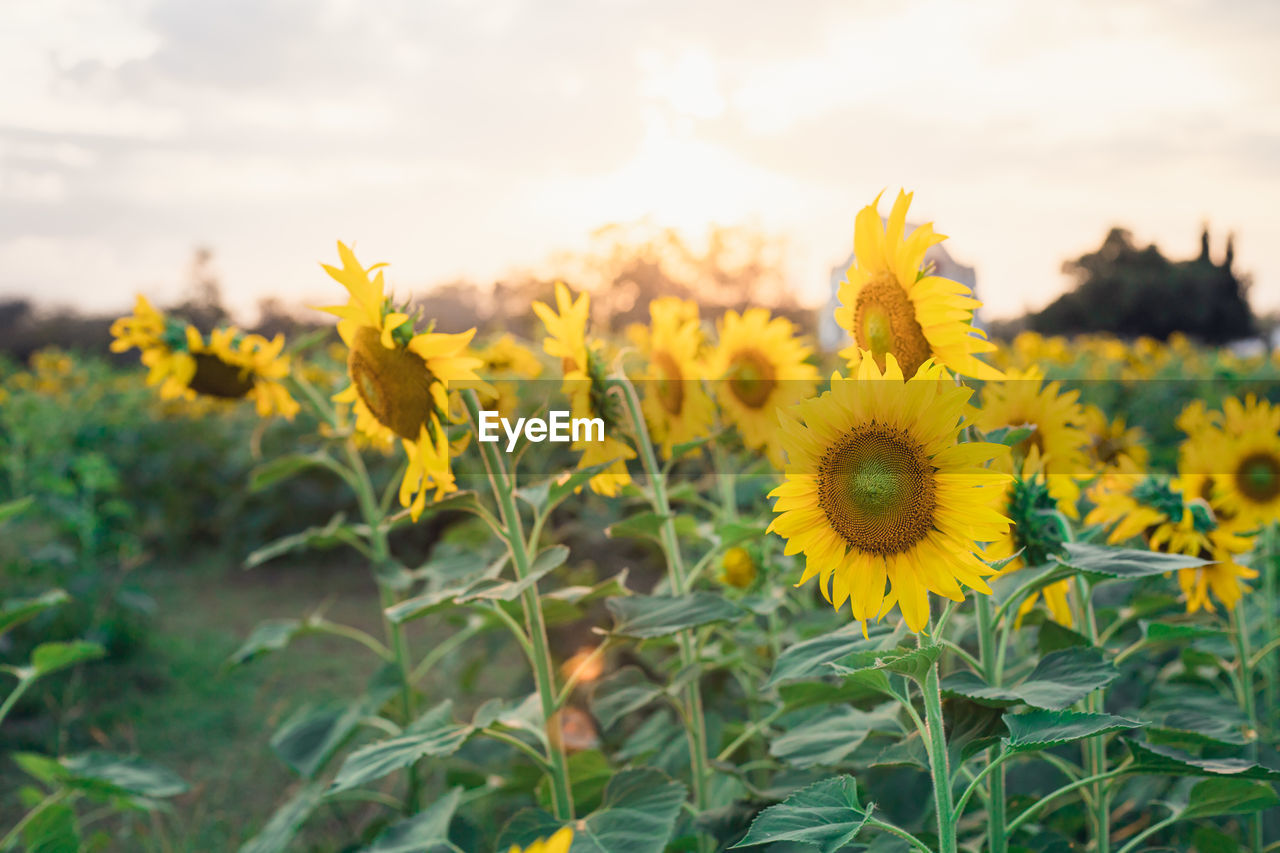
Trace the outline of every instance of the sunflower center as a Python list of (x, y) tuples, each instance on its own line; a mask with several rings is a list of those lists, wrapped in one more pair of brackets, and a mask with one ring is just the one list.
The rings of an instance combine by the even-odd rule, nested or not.
[(1238, 467), (1235, 474), (1236, 484), (1241, 493), (1251, 501), (1258, 503), (1268, 503), (1280, 495), (1280, 460), (1268, 453), (1259, 452), (1248, 455)]
[(683, 402), (683, 377), (680, 367), (670, 354), (663, 350), (659, 350), (653, 354), (653, 360), (661, 376), (657, 380), (657, 394), (659, 402), (668, 413), (674, 415), (680, 414)]
[(883, 370), (885, 366), (885, 355), (892, 353), (906, 376), (913, 376), (921, 365), (931, 356), (932, 349), (916, 316), (914, 307), (904, 289), (891, 274), (886, 272), (864, 285), (857, 296), (855, 307), (854, 328), (858, 346), (871, 352), (878, 366)]
[(862, 551), (884, 555), (905, 552), (927, 534), (933, 525), (936, 502), (935, 470), (921, 448), (904, 431), (872, 423), (848, 432), (832, 444), (819, 463), (818, 478), (818, 502), (832, 527), (851, 546)]
[(729, 385), (736, 398), (750, 408), (759, 409), (764, 407), (770, 397), (777, 382), (775, 370), (765, 355), (754, 349), (743, 349), (734, 354), (728, 373)]
[(194, 353), (192, 356), (195, 362), (196, 369), (189, 384), (190, 388), (200, 394), (213, 397), (228, 399), (239, 399), (245, 397), (254, 387), (252, 375), (249, 370), (226, 362), (214, 354), (206, 353)]
[(389, 349), (382, 345), (379, 330), (363, 326), (358, 330), (352, 343), (348, 359), (348, 369), (358, 394), (368, 409), (381, 424), (401, 437), (412, 441), (417, 440), (423, 427), (427, 425), (434, 410), (434, 402), (430, 390), (434, 379), (423, 359), (415, 353), (400, 347)]

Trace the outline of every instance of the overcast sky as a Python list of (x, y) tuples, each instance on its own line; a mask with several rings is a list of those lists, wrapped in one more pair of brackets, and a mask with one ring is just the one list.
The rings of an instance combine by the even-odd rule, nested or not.
[(401, 291), (463, 276), (482, 282), (579, 244), (596, 225), (645, 216), (698, 233), (709, 223), (756, 223), (790, 240), (792, 280), (803, 299), (821, 299), (831, 266), (849, 252), (854, 214), (882, 188), (915, 190), (914, 219), (933, 219), (957, 259), (975, 266), (990, 316), (1009, 316), (1046, 303), (1066, 285), (1060, 262), (1097, 246), (1111, 224), (1122, 224), (1176, 258), (1196, 253), (1201, 222), (1211, 223), (1218, 253), (1228, 229), (1237, 232), (1237, 264), (1255, 277), (1254, 305), (1280, 309), (1280, 4), (1274, 0), (1062, 3), (926, 3), (613, 0), (363, 0), (4, 0), (0, 5), (0, 297), (25, 296), (92, 309), (126, 307), (139, 289), (163, 301), (179, 294), (194, 246), (211, 245), (231, 302), (246, 310), (263, 294), (331, 302), (333, 288), (316, 264), (334, 259), (334, 240), (355, 241), (363, 260), (388, 260)]

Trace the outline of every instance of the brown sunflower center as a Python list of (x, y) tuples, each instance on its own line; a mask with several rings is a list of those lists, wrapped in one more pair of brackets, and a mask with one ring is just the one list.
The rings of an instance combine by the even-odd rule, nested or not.
[(849, 431), (830, 446), (818, 465), (818, 502), (832, 527), (851, 546), (865, 552), (886, 555), (904, 552), (925, 536), (933, 525), (936, 506), (935, 469), (917, 442), (902, 430), (872, 423)]
[(657, 380), (657, 397), (663, 408), (671, 415), (677, 415), (681, 413), (683, 402), (683, 376), (679, 365), (671, 355), (664, 350), (659, 350), (653, 354), (653, 361), (659, 372), (660, 376)]
[(731, 361), (728, 373), (728, 380), (730, 388), (737, 399), (750, 408), (758, 409), (763, 408), (769, 399), (777, 383), (777, 376), (773, 365), (765, 355), (757, 350), (748, 348), (737, 351)]
[(434, 402), (430, 389), (434, 380), (424, 360), (415, 353), (400, 347), (389, 349), (382, 346), (380, 332), (368, 327), (361, 327), (352, 342), (348, 360), (348, 369), (354, 385), (362, 401), (379, 422), (396, 434), (411, 441), (418, 439), (422, 428), (427, 425), (434, 410)]
[(1280, 460), (1271, 454), (1263, 452), (1255, 452), (1245, 457), (1237, 468), (1235, 474), (1236, 486), (1245, 497), (1254, 503), (1267, 503), (1280, 496)]
[(253, 376), (249, 370), (226, 362), (216, 355), (209, 353), (194, 353), (193, 357), (196, 368), (189, 385), (191, 389), (202, 395), (226, 399), (239, 399), (245, 397), (254, 387)]
[(856, 341), (859, 347), (870, 351), (881, 370), (885, 368), (885, 354), (892, 353), (906, 377), (913, 376), (921, 365), (931, 356), (932, 349), (916, 316), (914, 307), (904, 289), (891, 274), (886, 272), (864, 285), (856, 298), (854, 324)]

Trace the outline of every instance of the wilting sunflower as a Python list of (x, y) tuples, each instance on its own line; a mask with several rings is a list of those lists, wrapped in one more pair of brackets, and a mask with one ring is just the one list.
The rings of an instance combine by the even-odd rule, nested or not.
[(299, 408), (281, 382), (289, 373), (289, 359), (282, 352), (285, 342), (281, 334), (269, 341), (260, 335), (243, 333), (234, 327), (217, 328), (206, 337), (195, 327), (167, 317), (154, 309), (144, 297), (138, 295), (134, 315), (116, 319), (111, 328), (114, 339), (110, 347), (115, 353), (138, 347), (142, 363), (149, 368), (147, 384), (160, 385), (160, 398), (191, 400), (199, 398), (227, 401), (251, 399), (259, 415), (266, 417), (276, 413), (291, 419)]
[(575, 301), (565, 283), (557, 282), (555, 287), (556, 311), (542, 302), (534, 302), (532, 308), (547, 328), (548, 336), (543, 342), (544, 352), (562, 360), (564, 374), (563, 391), (570, 399), (572, 418), (601, 418), (605, 427), (603, 441), (575, 441), (570, 448), (583, 452), (578, 465), (579, 469), (612, 463), (588, 481), (593, 492), (608, 497), (615, 496), (621, 488), (631, 482), (625, 461), (636, 457), (635, 450), (617, 438), (621, 415), (617, 401), (608, 394), (605, 367), (600, 341), (588, 341), (589, 296), (583, 292)]
[(812, 395), (817, 387), (818, 370), (805, 361), (812, 352), (796, 334), (794, 325), (784, 317), (771, 318), (766, 308), (750, 308), (741, 315), (731, 310), (726, 312), (719, 325), (719, 343), (710, 356), (709, 374), (716, 379), (717, 398), (726, 417), (736, 425), (747, 448), (764, 450), (773, 464), (780, 468), (784, 464), (778, 427), (778, 411)]
[(930, 622), (929, 591), (956, 601), (964, 599), (960, 584), (990, 594), (985, 578), (994, 572), (977, 557), (978, 543), (995, 542), (1007, 532), (1009, 520), (997, 510), (1010, 477), (985, 467), (1008, 451), (1000, 444), (958, 441), (970, 389), (955, 384), (940, 366), (927, 363), (913, 379), (905, 380), (892, 353), (887, 355), (884, 374), (869, 355), (859, 363), (856, 381), (833, 376), (831, 389), (780, 415), (782, 439), (788, 458), (785, 482), (773, 490), (775, 518), (769, 529), (787, 538), (786, 554), (805, 553), (806, 564), (800, 585), (817, 576), (822, 593), (837, 609), (849, 600), (854, 618), (862, 622), (885, 615), (897, 603), (910, 630), (921, 631)]
[(978, 378), (998, 378), (1000, 372), (976, 358), (976, 354), (994, 352), (996, 348), (972, 323), (972, 314), (981, 304), (966, 285), (932, 274), (924, 267), (926, 250), (947, 238), (934, 232), (931, 224), (922, 225), (905, 235), (906, 215), (913, 195), (900, 191), (886, 223), (882, 223), (878, 211), (880, 196), (856, 215), (854, 242), (855, 259), (838, 291), (840, 306), (835, 312), (836, 322), (853, 336), (853, 344), (841, 352), (853, 369), (868, 351), (883, 370), (886, 356), (892, 353), (906, 375), (912, 375), (929, 358), (957, 373)]
[(334, 397), (335, 401), (351, 404), (356, 417), (356, 430), (376, 442), (387, 444), (399, 439), (409, 460), (398, 492), (402, 506), (409, 507), (415, 522), (425, 507), (428, 489), (435, 489), (434, 500), (457, 489), (450, 462), (450, 446), (446, 430), (449, 383), (479, 381), (475, 372), (481, 361), (465, 353), (476, 330), (455, 334), (416, 331), (413, 317), (395, 308), (384, 292), (383, 263), (364, 269), (346, 244), (337, 243), (342, 269), (323, 264), (327, 273), (346, 288), (349, 294), (348, 304), (320, 309), (339, 317), (337, 329), (348, 349), (347, 370), (352, 385)]
[(661, 297), (650, 302), (650, 325), (639, 330), (637, 337), (640, 349), (647, 356), (648, 364), (643, 376), (645, 391), (643, 410), (652, 436), (660, 445), (665, 456), (670, 457), (675, 446), (706, 436), (711, 430), (715, 412), (713, 403), (703, 387), (701, 379), (705, 372), (699, 355), (704, 342), (696, 303), (673, 297)]
[(1085, 519), (1086, 523), (1112, 527), (1108, 543), (1118, 544), (1140, 536), (1153, 551), (1197, 557), (1211, 562), (1207, 566), (1178, 570), (1178, 581), (1184, 593), (1188, 612), (1214, 609), (1209, 592), (1230, 611), (1250, 588), (1242, 581), (1257, 577), (1257, 572), (1236, 562), (1236, 556), (1250, 549), (1250, 540), (1237, 532), (1239, 528), (1218, 523), (1209, 507), (1202, 499), (1188, 497), (1180, 481), (1164, 478), (1111, 475), (1102, 479), (1090, 492), (1096, 506)]
[(1002, 380), (989, 382), (983, 387), (981, 407), (970, 409), (970, 418), (977, 427), (986, 432), (1002, 429), (1027, 429), (1030, 433), (1014, 446), (1012, 462), (1017, 464), (1026, 459), (1033, 447), (1037, 452), (1048, 487), (1062, 512), (1071, 518), (1078, 518), (1079, 481), (1092, 477), (1088, 449), (1091, 444), (1089, 436), (1081, 427), (1085, 419), (1083, 407), (1079, 404), (1077, 391), (1061, 392), (1058, 382), (1043, 385), (1043, 375), (1038, 367), (1024, 371), (1014, 371)]
[(1082, 426), (1091, 439), (1091, 454), (1101, 473), (1112, 473), (1139, 474), (1144, 473), (1149, 461), (1149, 452), (1144, 443), (1144, 433), (1140, 427), (1128, 427), (1123, 416), (1110, 420), (1098, 406), (1088, 405), (1083, 408), (1084, 417)]
[(563, 827), (548, 838), (536, 841), (522, 850), (518, 845), (513, 845), (507, 853), (568, 853), (573, 839), (573, 830), (568, 827)]
[[(1007, 560), (1001, 571), (1006, 574), (1030, 566), (1048, 565), (1055, 556), (1065, 553), (1066, 532), (1064, 522), (1048, 489), (1037, 449), (1033, 447), (1007, 488), (1002, 510), (1012, 522), (1008, 532), (986, 547), (986, 558), (992, 562)], [(1060, 624), (1069, 626), (1075, 623), (1069, 601), (1070, 582), (1062, 579), (1026, 596), (1019, 609), (1018, 621), (1033, 610), (1042, 595), (1053, 619)]]

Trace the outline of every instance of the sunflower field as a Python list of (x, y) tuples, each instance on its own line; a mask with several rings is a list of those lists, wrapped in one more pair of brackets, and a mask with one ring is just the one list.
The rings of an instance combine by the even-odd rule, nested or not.
[[(695, 303), (665, 296), (649, 304), (649, 321), (611, 339), (595, 332), (590, 295), (565, 282), (530, 308), (543, 332), (537, 341), (444, 328), (398, 303), (385, 271), (340, 243), (327, 272), (337, 333), (270, 339), (229, 327), (202, 331), (154, 308), (144, 295), (112, 329), (114, 351), (138, 355), (140, 368), (48, 350), (0, 374), (0, 851), (181, 850), (538, 853), (1021, 851), (1280, 851), (1280, 594), (1280, 358), (1207, 349), (1192, 342), (1023, 336), (998, 344), (974, 326), (975, 297), (925, 264), (925, 251), (945, 239), (930, 226), (906, 226), (911, 195), (900, 192), (883, 220), (878, 199), (861, 211), (835, 318), (851, 341), (840, 353), (821, 353), (791, 321), (758, 307), (705, 318)], [(271, 586), (267, 619), (240, 629), (248, 605), (218, 598), (224, 575), (175, 607), (149, 592), (201, 572), (199, 554), (229, 554), (253, 575), (292, 572), (306, 591), (291, 614)], [(181, 685), (193, 698), (177, 712), (121, 711), (129, 694)], [(218, 659), (206, 673), (125, 662), (173, 659), (178, 647)], [(232, 786), (201, 776), (214, 762), (244, 770)], [(220, 705), (235, 705), (246, 737), (231, 743)], [(229, 647), (204, 639), (207, 622), (242, 634)]]

